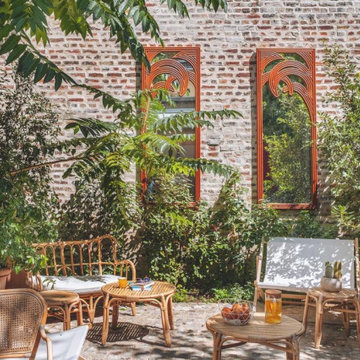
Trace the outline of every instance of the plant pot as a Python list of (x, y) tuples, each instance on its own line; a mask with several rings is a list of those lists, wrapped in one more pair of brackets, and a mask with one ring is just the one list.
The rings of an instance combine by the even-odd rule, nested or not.
[(330, 278), (322, 277), (320, 284), (321, 289), (325, 291), (332, 292), (339, 292), (342, 288), (342, 281), (336, 278)]
[(0, 290), (5, 289), (6, 287), (6, 283), (10, 276), (11, 272), (12, 271), (8, 268), (4, 268), (6, 269), (0, 269)]

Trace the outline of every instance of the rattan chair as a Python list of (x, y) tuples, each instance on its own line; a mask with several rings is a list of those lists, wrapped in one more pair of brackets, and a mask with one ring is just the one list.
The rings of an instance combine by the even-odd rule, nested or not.
[(0, 290), (0, 359), (14, 359), (27, 358), (31, 360), (38, 360), (42, 359), (53, 360), (61, 360), (65, 359), (70, 360), (82, 359), (79, 355), (88, 330), (88, 326), (82, 326), (71, 330), (49, 335), (45, 334), (44, 327), (47, 317), (47, 306), (43, 298), (36, 291), (29, 289)]

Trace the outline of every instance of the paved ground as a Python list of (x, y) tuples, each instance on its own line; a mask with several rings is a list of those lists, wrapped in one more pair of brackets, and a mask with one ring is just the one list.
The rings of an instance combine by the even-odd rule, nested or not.
[[(84, 346), (82, 356), (87, 360), (127, 360), (180, 359), (211, 359), (212, 345), (212, 338), (205, 326), (206, 319), (218, 312), (218, 304), (188, 303), (174, 303), (175, 325), (176, 329), (172, 331), (172, 338), (173, 344), (170, 349), (165, 346), (162, 333), (159, 309), (149, 306), (138, 306), (138, 313), (135, 317), (131, 316), (130, 309), (124, 308), (120, 313), (118, 326), (116, 330), (110, 330), (108, 342), (105, 346), (100, 345), (101, 335), (101, 317), (96, 318), (95, 325), (89, 332), (88, 338)], [(307, 333), (300, 340), (301, 360), (328, 359), (360, 360), (360, 351), (355, 332), (355, 324), (352, 324), (350, 337), (346, 338), (342, 330), (341, 318), (334, 315), (325, 317), (322, 346), (318, 351), (313, 348), (313, 323), (310, 321)], [(262, 359), (267, 360), (286, 359), (285, 353), (262, 346), (253, 344), (247, 344), (241, 347), (223, 350), (222, 360), (243, 359)], [(283, 313), (298, 319), (302, 318), (303, 306), (286, 306)], [(59, 327), (59, 323), (48, 325), (50, 331)], [(309, 321), (314, 315), (309, 312)]]

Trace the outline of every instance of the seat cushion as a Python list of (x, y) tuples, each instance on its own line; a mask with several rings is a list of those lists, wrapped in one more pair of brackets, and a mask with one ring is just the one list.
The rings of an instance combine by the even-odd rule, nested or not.
[(44, 286), (44, 290), (60, 290), (76, 292), (76, 293), (81, 294), (100, 292), (101, 291), (101, 287), (109, 283), (116, 282), (119, 277), (115, 275), (94, 275), (90, 276), (40, 276)]

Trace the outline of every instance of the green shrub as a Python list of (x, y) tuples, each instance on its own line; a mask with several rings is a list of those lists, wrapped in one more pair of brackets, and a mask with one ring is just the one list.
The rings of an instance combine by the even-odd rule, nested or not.
[[(30, 245), (36, 242), (49, 242), (57, 238), (55, 215), (55, 211), (57, 207), (57, 199), (50, 187), (51, 178), (48, 167), (32, 168), (32, 165), (46, 160), (46, 147), (49, 142), (56, 140), (59, 130), (57, 123), (58, 118), (51, 106), (50, 101), (41, 94), (34, 92), (30, 83), (20, 76), (16, 76), (12, 79), (8, 73), (0, 76), (0, 217), (0, 266), (6, 266), (8, 260), (10, 260), (14, 269), (18, 271), (24, 268), (39, 268), (43, 263), (44, 259), (33, 250)], [(26, 167), (29, 171), (20, 171)]]
[(202, 293), (208, 292), (213, 288), (219, 288), (229, 284), (238, 283), (244, 285), (249, 279), (253, 278), (253, 256), (262, 240), (274, 235), (280, 235), (284, 227), (275, 210), (256, 206), (251, 209), (247, 208), (244, 198), (244, 193), (239, 185), (240, 175), (234, 174), (223, 187), (216, 203), (211, 207), (204, 203), (200, 203), (196, 208), (188, 207), (191, 199), (188, 185), (176, 178), (162, 179), (157, 182), (157, 189), (151, 198), (151, 202), (146, 204), (136, 236), (137, 242), (140, 247), (139, 260), (139, 269), (152, 277), (172, 282), (179, 286), (189, 289), (196, 288)]
[(326, 50), (325, 61), (328, 76), (332, 78), (337, 86), (333, 87), (326, 100), (337, 108), (336, 114), (321, 113), (322, 120), (319, 127), (319, 146), (329, 174), (332, 203), (332, 213), (336, 219), (341, 229), (341, 233), (353, 236), (360, 234), (360, 186), (360, 147), (359, 143), (360, 133), (360, 75), (354, 64), (350, 55), (342, 48), (338, 46)]

